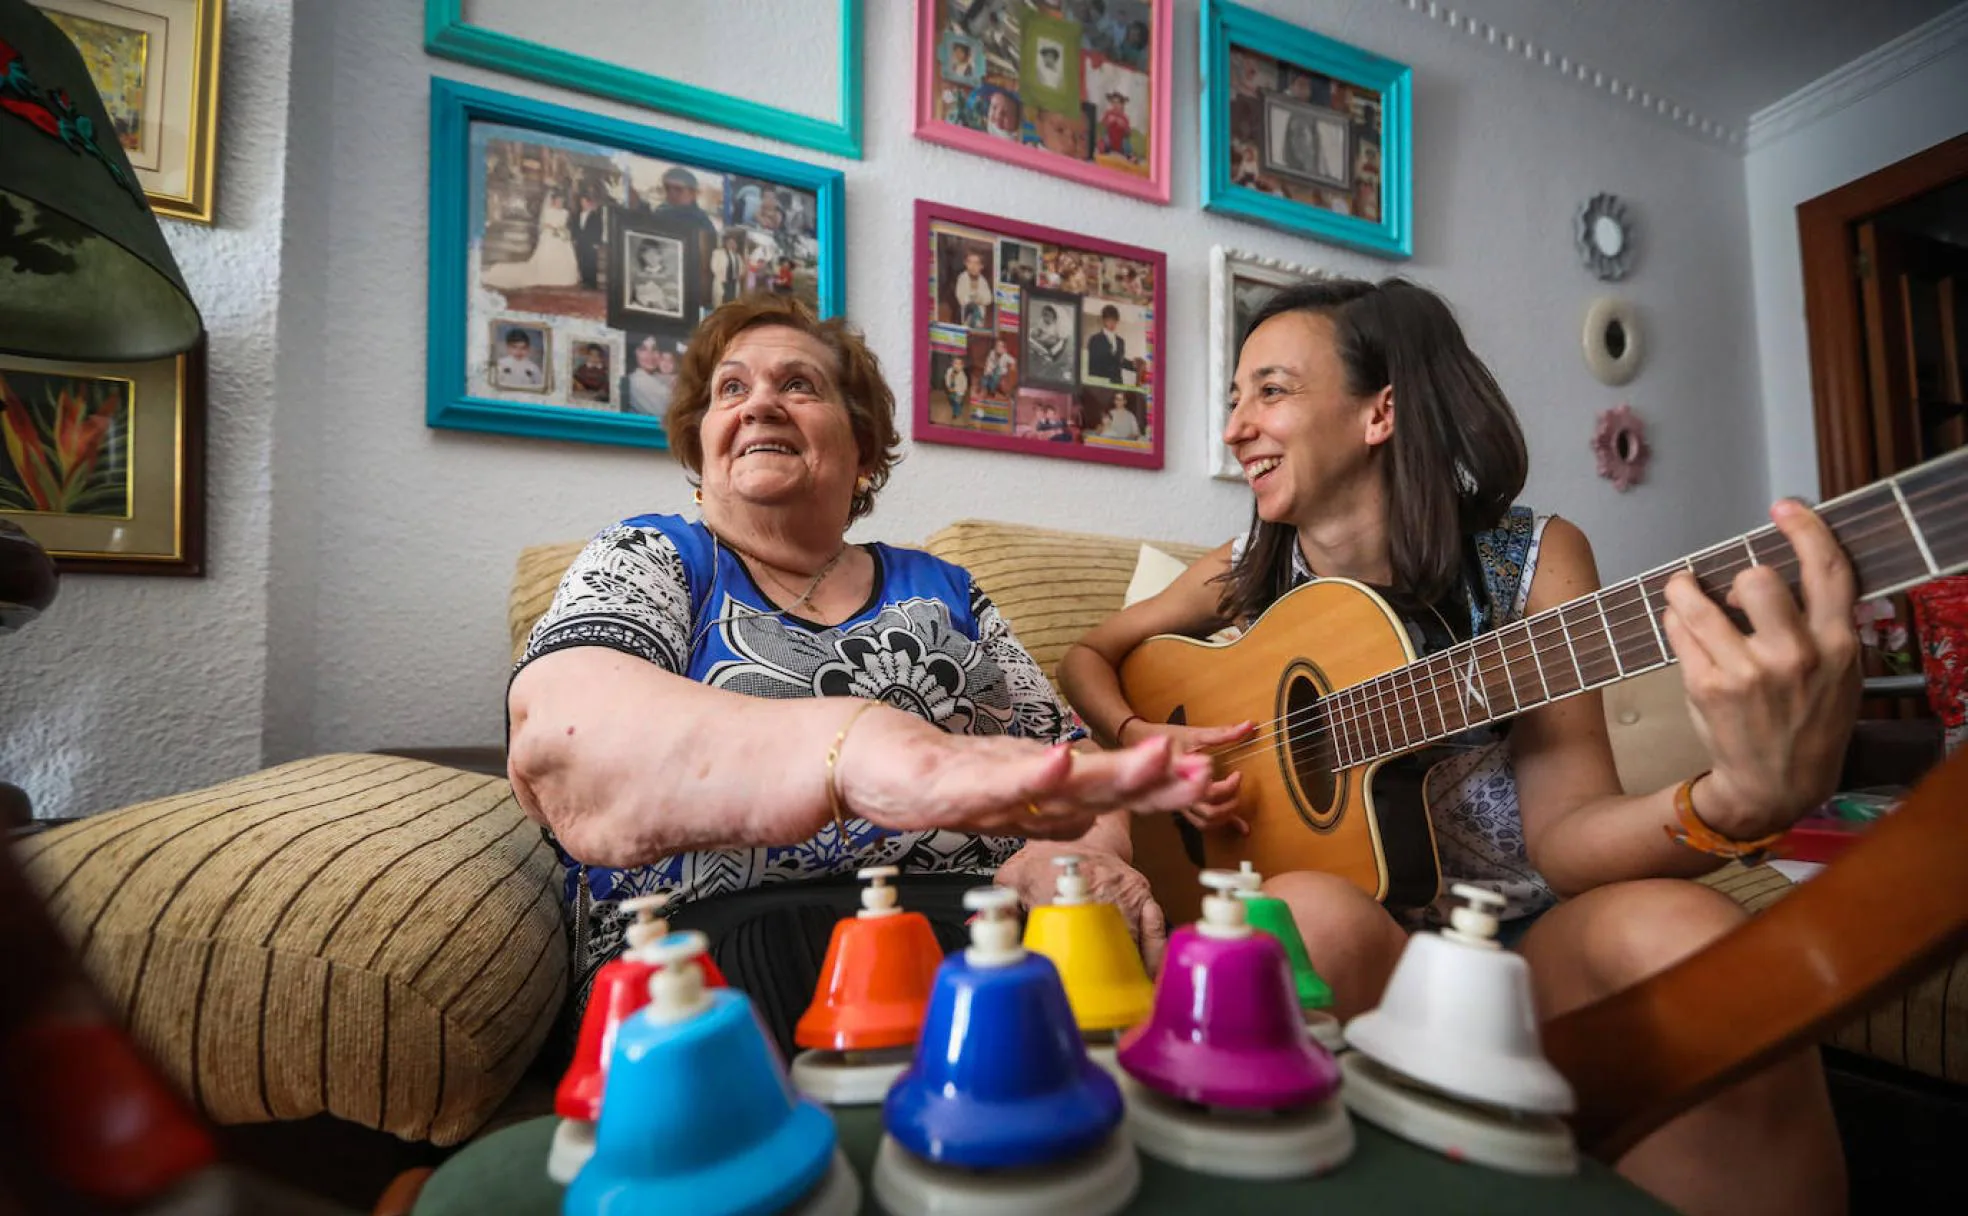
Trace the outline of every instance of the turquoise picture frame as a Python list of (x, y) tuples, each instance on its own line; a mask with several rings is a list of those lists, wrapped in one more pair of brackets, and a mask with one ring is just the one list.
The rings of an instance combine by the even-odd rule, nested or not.
[[(1379, 256), (1400, 259), (1413, 257), (1412, 150), (1412, 75), (1409, 67), (1226, 0), (1201, 0), (1200, 33), (1202, 204), (1205, 210), (1251, 221)], [(1235, 92), (1231, 47), (1245, 47), (1311, 74), (1376, 92), (1379, 97), (1379, 218), (1372, 220), (1256, 188), (1233, 175), (1233, 159), (1254, 150), (1233, 141), (1232, 108)], [(1282, 96), (1277, 105), (1315, 111), (1317, 107)], [(1358, 158), (1349, 151), (1347, 173), (1357, 171)]]
[(669, 442), (656, 417), (472, 395), (467, 367), (472, 337), (470, 255), (475, 234), (471, 174), (484, 171), (472, 154), (472, 126), (483, 123), (518, 129), (547, 143), (574, 142), (812, 192), (815, 205), (812, 237), (817, 245), (814, 287), (821, 316), (835, 316), (845, 312), (844, 175), (839, 171), (434, 77), (431, 88), (430, 212), (426, 421), (429, 426), (569, 441), (666, 448)]
[(616, 63), (549, 46), (469, 23), (463, 16), (464, 0), (426, 0), (425, 48), (429, 54), (848, 158), (862, 157), (861, 0), (837, 0), (839, 28), (839, 120), (832, 122), (686, 83)]

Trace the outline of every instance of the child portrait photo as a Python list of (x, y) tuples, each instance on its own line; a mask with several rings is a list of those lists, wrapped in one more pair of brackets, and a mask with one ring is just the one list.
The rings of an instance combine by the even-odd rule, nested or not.
[(489, 326), (489, 362), (493, 387), (502, 390), (543, 394), (550, 390), (550, 331), (545, 325), (495, 319)]
[(1034, 289), (1024, 292), (1021, 308), (1025, 338), (1023, 355), (1024, 383), (1029, 386), (1073, 390), (1079, 384), (1078, 363), (1080, 302), (1077, 296)]

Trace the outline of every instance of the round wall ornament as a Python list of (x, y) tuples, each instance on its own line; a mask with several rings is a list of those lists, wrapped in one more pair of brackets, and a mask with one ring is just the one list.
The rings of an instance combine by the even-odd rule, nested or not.
[(1612, 482), (1620, 492), (1625, 492), (1643, 480), (1651, 455), (1644, 424), (1627, 403), (1599, 414), (1591, 444), (1596, 457), (1598, 475)]
[(1612, 281), (1622, 279), (1630, 271), (1635, 248), (1635, 232), (1624, 203), (1614, 195), (1602, 193), (1593, 196), (1581, 207), (1577, 218), (1576, 243), (1584, 264), (1601, 280)]
[(1637, 375), (1643, 353), (1642, 333), (1636, 308), (1629, 300), (1611, 296), (1598, 298), (1588, 307), (1583, 332), (1584, 358), (1593, 375), (1605, 385), (1618, 386), (1628, 383)]

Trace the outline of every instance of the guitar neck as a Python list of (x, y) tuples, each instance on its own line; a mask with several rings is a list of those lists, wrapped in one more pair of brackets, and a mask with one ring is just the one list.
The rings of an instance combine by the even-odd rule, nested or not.
[[(1754, 565), (1774, 567), (1794, 590), (1800, 585), (1798, 559), (1781, 533), (1767, 525), (1722, 544), (1476, 637), (1424, 659), (1330, 694), (1322, 702), (1333, 735), (1334, 757), (1343, 768), (1401, 754), (1538, 707), (1652, 671), (1675, 661), (1660, 623), (1666, 582), (1678, 572), (1688, 570), (1711, 599), (1722, 603), (1736, 574)], [(1887, 595), (1968, 566), (1968, 448), (1830, 501), (1818, 509), (1854, 568), (1862, 599)]]

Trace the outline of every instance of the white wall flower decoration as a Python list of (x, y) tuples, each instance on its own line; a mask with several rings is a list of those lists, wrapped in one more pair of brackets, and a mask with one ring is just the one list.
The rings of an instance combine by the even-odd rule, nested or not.
[(1612, 281), (1624, 278), (1630, 270), (1635, 251), (1635, 231), (1624, 203), (1614, 195), (1601, 193), (1588, 200), (1579, 211), (1575, 236), (1579, 253), (1586, 266), (1601, 280)]

